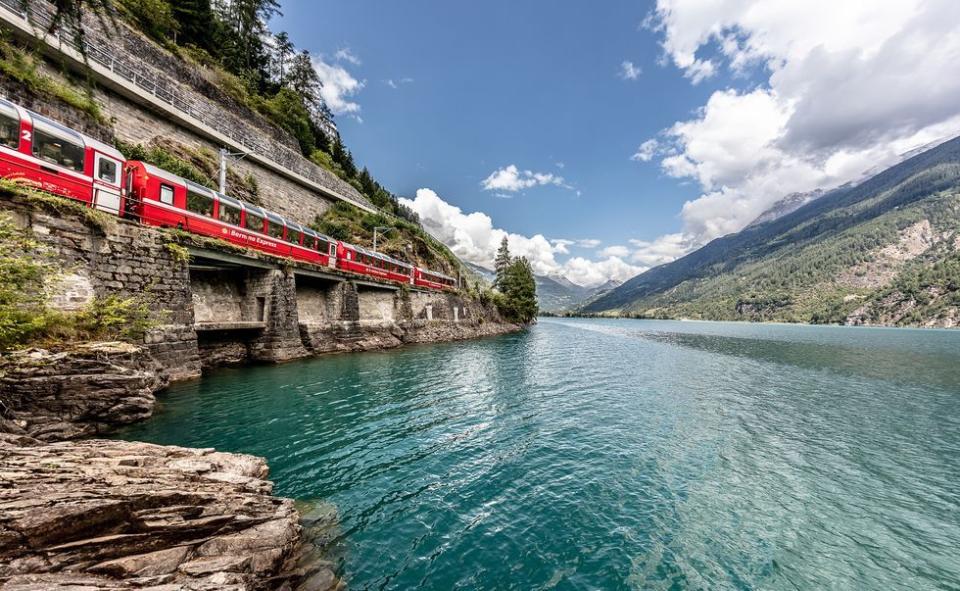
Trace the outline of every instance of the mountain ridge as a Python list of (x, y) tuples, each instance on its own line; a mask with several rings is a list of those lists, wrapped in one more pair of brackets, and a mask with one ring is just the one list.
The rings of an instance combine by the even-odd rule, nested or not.
[[(894, 248), (911, 226), (926, 218), (941, 245), (949, 243), (945, 235), (956, 236), (960, 219), (956, 195), (960, 182), (960, 136), (899, 163), (855, 185), (839, 187), (781, 217), (750, 226), (737, 233), (718, 238), (680, 259), (649, 270), (581, 307), (582, 312), (667, 317), (696, 317), (708, 319), (774, 319), (786, 321), (915, 324), (938, 320), (925, 317), (930, 301), (901, 302), (911, 313), (887, 318), (879, 310), (894, 306), (893, 301), (883, 305), (878, 299), (892, 295), (881, 293), (909, 273), (928, 275), (949, 267), (957, 249), (938, 246), (938, 252), (914, 254), (895, 265), (897, 271), (883, 284), (867, 289), (837, 281), (846, 272), (867, 272), (863, 266), (883, 258), (883, 248)], [(957, 316), (956, 306), (940, 303), (940, 309), (927, 311)], [(939, 291), (934, 300), (953, 293), (949, 285), (924, 287)], [(858, 318), (849, 316), (868, 302), (871, 307)], [(913, 286), (906, 286), (912, 297), (918, 295)], [(956, 321), (938, 317), (945, 325)], [(801, 251), (808, 260), (796, 258)]]

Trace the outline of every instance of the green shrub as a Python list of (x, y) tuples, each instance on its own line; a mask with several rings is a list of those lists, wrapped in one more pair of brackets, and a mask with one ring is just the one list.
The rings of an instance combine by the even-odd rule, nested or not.
[(46, 278), (54, 272), (49, 260), (50, 254), (28, 231), (18, 228), (8, 214), (0, 214), (0, 351), (7, 350), (30, 339), (48, 325), (44, 313)]
[(142, 339), (148, 329), (154, 325), (148, 301), (144, 296), (123, 297), (113, 294), (105, 297), (95, 298), (81, 311), (74, 316), (74, 324), (77, 335), (85, 340), (96, 339), (115, 339), (136, 341)]
[(181, 265), (185, 265), (189, 263), (192, 258), (188, 249), (176, 243), (166, 243), (164, 246), (174, 260)]

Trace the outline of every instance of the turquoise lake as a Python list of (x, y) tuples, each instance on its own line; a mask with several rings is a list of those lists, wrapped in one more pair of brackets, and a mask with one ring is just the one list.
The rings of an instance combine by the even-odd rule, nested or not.
[(351, 589), (876, 589), (960, 589), (960, 331), (881, 329), (661, 321), (544, 319), (528, 332), (485, 340), (413, 347), (387, 352), (332, 356), (282, 365), (219, 370), (162, 394), (156, 417), (119, 434), (123, 438), (265, 455), (279, 496), (334, 503), (340, 514), (339, 536), (330, 552)]

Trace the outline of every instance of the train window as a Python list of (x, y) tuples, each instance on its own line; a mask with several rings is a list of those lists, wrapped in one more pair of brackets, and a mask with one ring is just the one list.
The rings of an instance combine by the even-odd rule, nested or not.
[(240, 220), (241, 211), (239, 208), (227, 203), (220, 201), (218, 219), (228, 224), (235, 225), (240, 225)]
[(118, 174), (118, 163), (115, 161), (98, 155), (97, 174), (97, 178), (102, 181), (112, 184), (117, 184)]
[(33, 139), (33, 155), (38, 159), (83, 173), (84, 163), (84, 150), (83, 146), (75, 144), (64, 139), (47, 133), (35, 128)]
[(209, 217), (213, 217), (213, 199), (206, 195), (188, 190), (187, 195), (187, 209), (192, 212), (200, 214)]
[(267, 234), (272, 237), (279, 239), (283, 239), (283, 232), (284, 226), (280, 223), (275, 222), (271, 220), (268, 220), (267, 225)]
[(301, 231), (288, 228), (288, 241), (296, 244), (300, 244), (303, 235)]
[(329, 246), (329, 252), (330, 256), (336, 256), (336, 245), (331, 243)]
[(316, 248), (317, 252), (326, 252), (328, 247), (327, 242), (321, 239), (317, 239)]
[(245, 224), (246, 228), (259, 232), (263, 231), (264, 218), (253, 214), (249, 209), (246, 213), (246, 217)]
[(13, 107), (0, 103), (0, 144), (15, 149), (19, 148), (19, 126), (20, 122), (18, 113)]
[(165, 204), (173, 205), (174, 199), (174, 188), (168, 185), (160, 184), (160, 201)]

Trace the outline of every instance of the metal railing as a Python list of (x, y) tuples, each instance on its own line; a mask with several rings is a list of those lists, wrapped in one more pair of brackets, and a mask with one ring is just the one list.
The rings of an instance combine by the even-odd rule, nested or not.
[[(240, 130), (248, 126), (240, 120), (234, 120), (232, 125), (223, 125), (224, 109), (209, 99), (199, 97), (194, 89), (181, 85), (173, 78), (141, 60), (130, 59), (126, 52), (92, 30), (85, 30), (85, 41), (82, 48), (76, 41), (75, 31), (63, 24), (53, 36), (58, 44), (70, 48), (151, 96), (227, 137), (243, 150), (267, 159), (279, 167), (294, 173), (332, 191), (352, 193), (346, 198), (373, 210), (378, 209), (357, 193), (353, 187), (303, 157), (301, 153), (274, 141), (265, 142), (259, 139), (263, 133), (244, 133)], [(53, 21), (53, 7), (43, 0), (35, 0), (29, 3), (29, 12), (24, 11), (20, 0), (0, 0), (0, 7), (24, 19), (34, 27), (36, 35), (42, 37)], [(4, 15), (4, 10), (0, 10), (0, 20)]]

